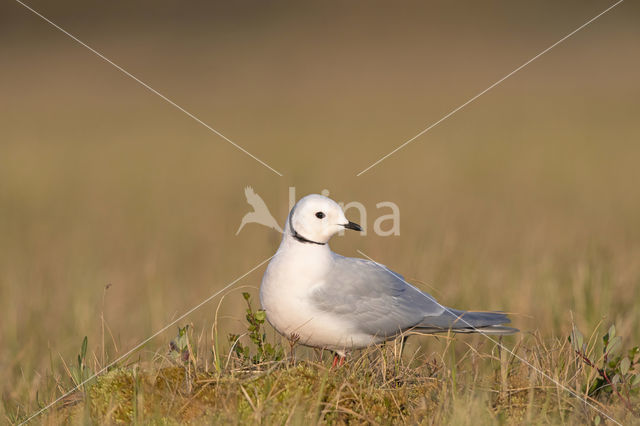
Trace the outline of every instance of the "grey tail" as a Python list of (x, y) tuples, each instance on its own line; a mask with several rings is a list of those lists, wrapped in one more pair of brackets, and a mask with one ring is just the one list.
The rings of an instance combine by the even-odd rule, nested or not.
[(425, 317), (423, 321), (414, 327), (414, 331), (419, 331), (427, 333), (441, 333), (445, 332), (466, 333), (481, 333), (488, 334), (505, 335), (517, 333), (518, 329), (502, 325), (510, 323), (510, 321), (506, 314), (499, 312), (474, 312), (451, 309), (447, 308), (447, 310), (438, 316)]

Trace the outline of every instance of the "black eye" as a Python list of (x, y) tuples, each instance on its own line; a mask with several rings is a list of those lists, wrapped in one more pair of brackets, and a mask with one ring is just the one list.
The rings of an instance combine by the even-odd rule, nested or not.
[(318, 212), (314, 215), (318, 218), (321, 219), (325, 217), (325, 214), (322, 212)]

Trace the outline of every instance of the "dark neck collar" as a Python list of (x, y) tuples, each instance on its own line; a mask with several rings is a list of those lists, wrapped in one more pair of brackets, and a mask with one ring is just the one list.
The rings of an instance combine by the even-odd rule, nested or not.
[(327, 243), (323, 243), (310, 240), (304, 237), (297, 232), (294, 228), (292, 224), (292, 218), (294, 210), (293, 208), (292, 210), (289, 217), (289, 225), (293, 238), (299, 242), (304, 243), (309, 243), (319, 245), (324, 245)]
[(295, 229), (291, 228), (292, 234), (293, 237), (298, 241), (302, 243), (310, 243), (320, 245), (324, 245), (327, 243), (323, 243), (310, 240), (304, 237), (295, 231)]

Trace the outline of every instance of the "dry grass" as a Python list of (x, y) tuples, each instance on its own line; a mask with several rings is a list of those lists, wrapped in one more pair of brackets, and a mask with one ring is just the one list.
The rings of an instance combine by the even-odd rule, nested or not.
[[(544, 343), (540, 335), (529, 335), (519, 341), (511, 353), (480, 338), (462, 350), (450, 336), (440, 336), (441, 350), (430, 354), (420, 351), (402, 351), (400, 340), (352, 354), (343, 367), (330, 368), (331, 355), (320, 351), (310, 352), (294, 347), (285, 358), (280, 357), (285, 348), (279, 348), (259, 361), (255, 361), (256, 346), (247, 354), (231, 349), (240, 343), (231, 338), (228, 344), (212, 348), (191, 331), (180, 346), (189, 349), (189, 357), (172, 356), (172, 351), (159, 352), (148, 362), (120, 363), (67, 397), (37, 420), (46, 424), (57, 424), (61, 422), (106, 424), (119, 423), (205, 424), (218, 423), (253, 424), (257, 423), (276, 424), (389, 424), (406, 423), (437, 424), (552, 423), (581, 424), (608, 421), (606, 415), (626, 424), (638, 419), (610, 389), (591, 395), (586, 393), (595, 379), (594, 370), (585, 367), (565, 340)], [(589, 345), (587, 355), (592, 358), (602, 347)], [(212, 354), (222, 354), (220, 363), (211, 362)], [(636, 386), (632, 392), (633, 405), (638, 403)], [(48, 389), (54, 390), (54, 379), (48, 378)], [(307, 353), (302, 358), (293, 356), (301, 350)], [(539, 372), (550, 375), (552, 380), (545, 379)], [(17, 415), (11, 421), (18, 421), (25, 417)]]
[[(499, 13), (483, 6), (408, 5), (403, 10), (387, 6), (364, 13), (354, 5), (303, 9), (192, 4), (188, 10), (158, 3), (149, 17), (147, 8), (109, 4), (37, 4), (42, 11), (282, 172), (278, 177), (28, 14), (19, 5), (2, 4), (0, 86), (0, 284), (0, 418), (15, 422), (71, 387), (79, 344), (88, 335), (87, 364), (94, 372), (275, 252), (279, 234), (252, 224), (235, 236), (242, 215), (248, 211), (242, 188), (252, 185), (279, 219), (287, 215), (288, 186), (296, 186), (298, 196), (327, 189), (339, 201), (359, 200), (367, 207), (369, 228), (380, 213), (374, 204), (389, 199), (401, 208), (401, 237), (349, 236), (331, 241), (334, 251), (357, 257), (356, 248), (392, 268), (455, 308), (509, 311), (521, 335), (504, 341), (526, 360), (578, 393), (596, 374), (578, 363), (566, 341), (574, 323), (584, 332), (603, 334), (614, 322), (626, 349), (640, 343), (640, 175), (638, 55), (633, 55), (640, 35), (633, 17), (638, 5), (628, 2), (360, 178), (356, 173), (601, 10), (600, 3), (504, 3)], [(516, 360), (502, 360), (493, 344), (479, 336), (454, 339), (410, 338), (404, 356), (381, 368), (382, 354), (355, 355), (347, 367), (333, 374), (313, 353), (299, 349), (297, 365), (279, 363), (241, 377), (254, 384), (243, 388), (229, 379), (245, 366), (231, 364), (217, 372), (211, 347), (227, 352), (226, 334), (246, 332), (240, 290), (257, 294), (261, 270), (241, 281), (223, 301), (214, 327), (217, 300), (189, 316), (199, 350), (192, 390), (160, 390), (152, 415), (185, 421), (175, 410), (195, 398), (194, 419), (227, 419), (243, 407), (241, 420), (306, 421), (310, 419), (434, 423), (580, 423), (593, 420), (596, 413)], [(155, 358), (165, 355), (172, 328), (118, 367), (127, 381), (136, 366), (144, 408), (153, 402), (159, 374), (174, 365)], [(619, 421), (634, 422), (620, 400), (606, 392), (594, 402)], [(97, 415), (77, 398), (52, 415)], [(200, 401), (194, 395), (200, 388), (224, 392), (222, 400)], [(279, 401), (285, 385), (294, 383), (294, 397)], [(597, 359), (600, 338), (592, 339), (591, 355)], [(398, 390), (388, 385), (389, 377), (398, 377)], [(97, 384), (106, 390), (112, 373)], [(218, 379), (217, 386), (197, 382)], [(438, 371), (428, 368), (435, 357)]]

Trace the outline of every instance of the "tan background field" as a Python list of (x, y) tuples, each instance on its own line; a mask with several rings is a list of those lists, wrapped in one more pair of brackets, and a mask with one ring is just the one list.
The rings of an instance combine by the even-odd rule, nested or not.
[[(252, 186), (282, 223), (287, 213), (289, 187), (295, 187), (299, 196), (328, 189), (337, 201), (359, 201), (367, 207), (367, 227), (388, 210), (375, 208), (377, 202), (392, 201), (400, 207), (400, 237), (348, 234), (332, 241), (333, 250), (353, 257), (360, 251), (396, 270), (447, 305), (458, 308), (510, 311), (515, 327), (550, 338), (565, 338), (575, 321), (585, 332), (615, 323), (627, 346), (640, 343), (640, 78), (640, 6), (628, 0), (359, 178), (357, 173), (612, 4), (604, 1), (541, 2), (387, 3), (326, 2), (314, 5), (252, 2), (221, 4), (206, 2), (49, 2), (33, 0), (28, 4), (282, 173), (276, 175), (18, 4), (9, 0), (0, 6), (0, 377), (3, 399), (31, 407), (42, 376), (61, 371), (61, 359), (73, 362), (83, 337), (88, 335), (89, 351), (101, 354), (101, 314), (114, 334), (118, 350), (107, 344), (113, 359), (273, 254), (279, 244), (278, 232), (250, 223), (236, 236), (241, 217), (251, 210), (244, 197), (244, 186)], [(222, 303), (223, 332), (241, 332), (244, 326), (240, 287), (257, 294), (263, 267), (238, 283)], [(219, 297), (182, 321), (209, 335)], [(174, 327), (147, 345), (140, 356), (162, 350), (176, 331)]]

